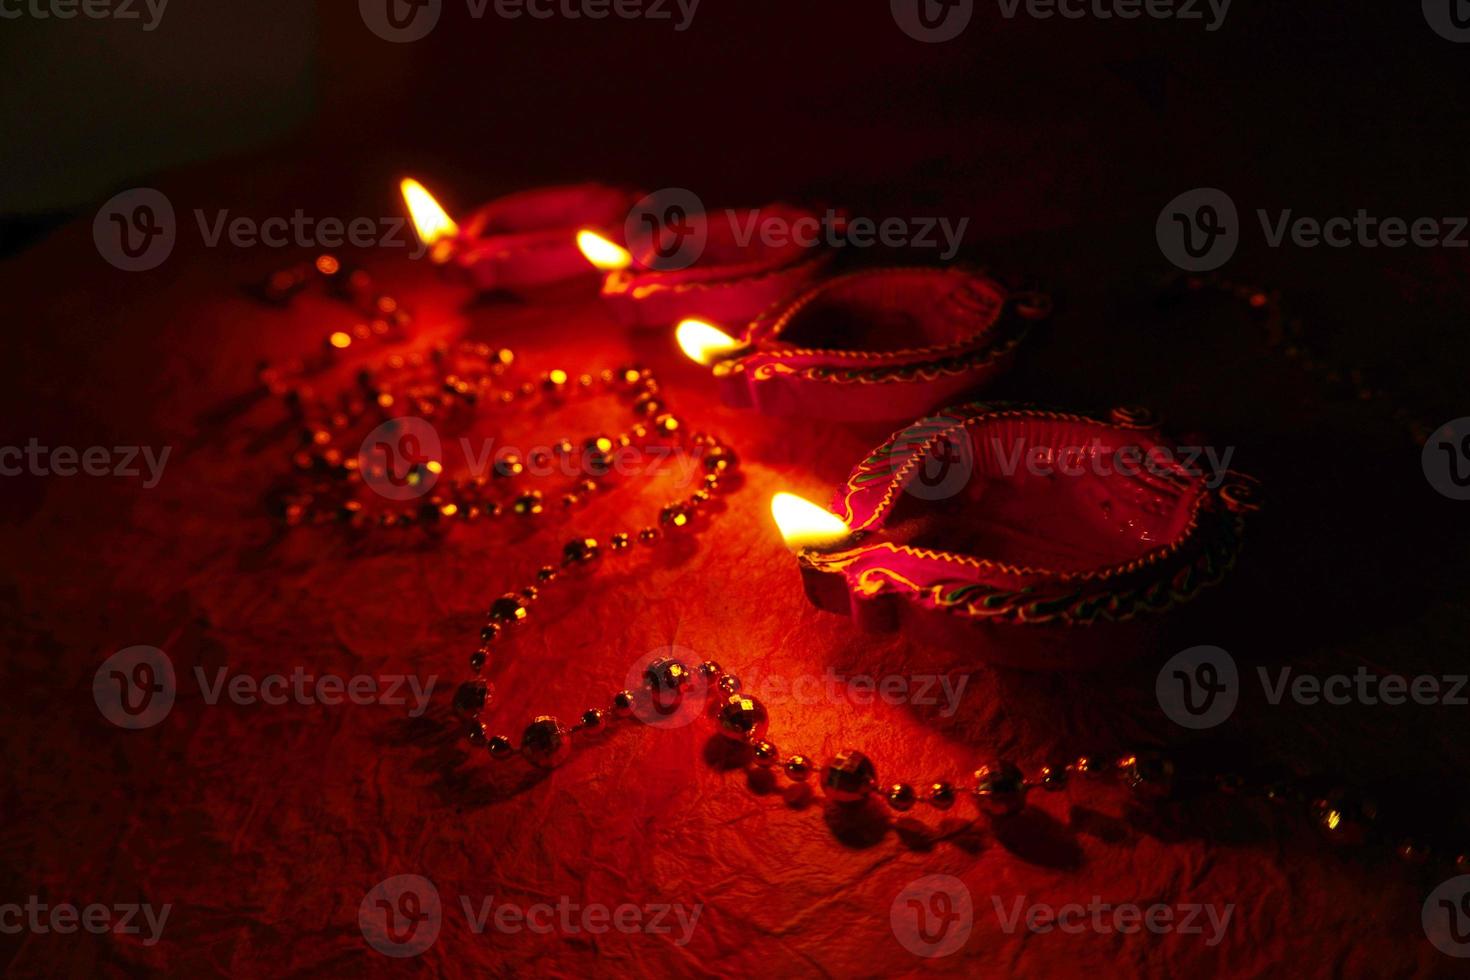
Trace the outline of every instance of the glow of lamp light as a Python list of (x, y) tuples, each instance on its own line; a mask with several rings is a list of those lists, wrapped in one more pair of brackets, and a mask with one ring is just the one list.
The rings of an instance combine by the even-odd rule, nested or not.
[(628, 251), (595, 232), (583, 229), (577, 233), (577, 244), (585, 258), (596, 268), (605, 272), (618, 271), (626, 268), (632, 264), (632, 256)]
[(442, 241), (453, 238), (459, 233), (459, 228), (433, 196), (418, 181), (406, 177), (399, 186), (415, 227), (417, 235), (424, 244), (432, 246)]
[(688, 357), (702, 365), (709, 365), (723, 355), (740, 349), (743, 345), (736, 339), (714, 325), (695, 319), (686, 319), (680, 323), (676, 329), (676, 338), (680, 347)]
[(771, 502), (772, 515), (787, 547), (796, 550), (808, 548), (822, 549), (832, 547), (842, 542), (851, 535), (850, 528), (841, 518), (795, 494), (781, 492), (774, 495)]

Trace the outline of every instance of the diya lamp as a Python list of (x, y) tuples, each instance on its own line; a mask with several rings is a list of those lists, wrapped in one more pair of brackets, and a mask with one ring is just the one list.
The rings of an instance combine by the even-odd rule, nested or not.
[(522, 289), (542, 286), (586, 275), (589, 271), (576, 242), (578, 229), (608, 229), (621, 225), (636, 196), (630, 192), (595, 183), (551, 187), (522, 192), (496, 199), (471, 214), (462, 225), (454, 220), (422, 184), (410, 178), (402, 180), (400, 189), (419, 238), (429, 249), (430, 260), (463, 277), (481, 291)]
[(797, 297), (763, 310), (734, 337), (720, 323), (706, 317), (685, 319), (676, 329), (677, 342), (689, 358), (709, 366), (724, 401), (734, 407), (752, 408), (763, 413), (851, 421), (909, 420), (987, 383), (1007, 367), (1032, 322), (1049, 314), (1050, 303), (1042, 294), (1012, 292), (988, 277), (961, 268), (899, 268), (862, 271), (822, 281)]
[(772, 502), (773, 518), (795, 554), (807, 596), (818, 608), (851, 616), (862, 629), (901, 630), (992, 663), (1031, 669), (1092, 668), (1142, 652), (1162, 613), (1194, 598), (1229, 572), (1241, 544), (1245, 515), (1259, 507), (1255, 480), (1231, 470), (1209, 476), (1177, 460), (1146, 412), (1120, 408), (1104, 419), (1017, 406), (970, 402), (933, 415), (900, 431), (856, 466), (828, 511), (791, 494), (778, 494)]
[(640, 205), (629, 214), (620, 241), (595, 228), (584, 228), (576, 237), (585, 262), (604, 274), (602, 298), (619, 323), (631, 326), (668, 326), (694, 316), (741, 323), (815, 281), (831, 261), (831, 249), (802, 243), (787, 234), (777, 241), (763, 230), (774, 227), (787, 229), (822, 220), (813, 212), (774, 203), (751, 212), (684, 213), (667, 228), (638, 221), (651, 215), (650, 206)]

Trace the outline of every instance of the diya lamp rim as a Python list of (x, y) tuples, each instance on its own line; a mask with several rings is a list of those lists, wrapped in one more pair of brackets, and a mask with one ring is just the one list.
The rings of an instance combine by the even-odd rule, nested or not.
[[(842, 550), (822, 550), (806, 556), (805, 565), (821, 572), (845, 573), (862, 558), (883, 551), (959, 567), (978, 583), (978, 572), (1012, 579), (1040, 579), (1056, 585), (1092, 585), (1146, 572), (1188, 551), (1209, 551), (1214, 538), (1226, 538), (1225, 530), (1234, 528), (1237, 537), (1244, 514), (1258, 508), (1253, 501), (1232, 500), (1226, 490), (1239, 483), (1253, 489), (1259, 481), (1236, 470), (1226, 470), (1226, 479), (1213, 488), (1200, 482), (1186, 524), (1170, 541), (1123, 561), (1074, 572), (1013, 564), (993, 558), (982, 558), (956, 552), (883, 541)], [(1150, 433), (1153, 439), (1164, 439), (1155, 425), (1143, 430), (1082, 414), (1004, 403), (965, 403), (935, 413), (948, 424), (926, 432), (926, 438), (912, 442), (905, 459), (895, 467), (881, 498), (866, 518), (859, 520), (853, 506), (854, 498), (876, 492), (872, 482), (859, 484), (857, 479), (873, 471), (866, 467), (903, 439), (915, 426), (901, 429), (858, 464), (835, 496), (836, 507), (831, 508), (857, 535), (886, 527), (901, 493), (935, 443), (955, 431), (999, 419), (1039, 419)], [(1221, 517), (1212, 536), (1202, 520), (1209, 512)]]

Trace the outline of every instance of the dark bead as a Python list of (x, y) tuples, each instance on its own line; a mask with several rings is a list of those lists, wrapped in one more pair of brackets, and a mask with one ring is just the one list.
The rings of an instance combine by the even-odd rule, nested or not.
[(917, 794), (911, 785), (904, 783), (890, 785), (884, 794), (889, 806), (897, 812), (906, 812), (914, 806), (917, 800)]
[(534, 765), (544, 768), (550, 768), (564, 761), (570, 754), (571, 744), (556, 718), (551, 716), (538, 716), (523, 732), (521, 752)]
[(537, 573), (537, 577), (538, 581), (544, 584), (552, 581), (558, 576), (558, 571), (555, 567), (547, 565), (540, 568)]
[(662, 526), (673, 529), (682, 529), (688, 527), (692, 520), (693, 515), (690, 508), (682, 504), (672, 504), (661, 509), (659, 519)]
[(531, 491), (517, 497), (513, 504), (513, 509), (518, 515), (527, 516), (536, 515), (542, 513), (544, 508), (543, 496), (540, 491)]
[(614, 711), (621, 716), (625, 716), (632, 712), (635, 701), (635, 697), (633, 691), (623, 690), (615, 694), (613, 700)]
[(1366, 842), (1377, 819), (1377, 808), (1371, 801), (1360, 799), (1340, 791), (1313, 802), (1311, 809), (1313, 818), (1320, 831), (1333, 843), (1348, 846), (1360, 845)]
[(930, 785), (926, 799), (929, 804), (937, 809), (948, 810), (953, 804), (955, 800), (955, 789), (948, 781), (936, 781)]
[(507, 594), (496, 600), (490, 608), (489, 615), (493, 624), (517, 624), (525, 622), (529, 614), (524, 598), (514, 594)]
[(563, 556), (564, 563), (569, 565), (584, 564), (590, 563), (600, 556), (600, 546), (597, 540), (591, 537), (575, 539), (564, 545)]
[(708, 450), (704, 455), (703, 464), (706, 471), (710, 474), (719, 474), (734, 470), (738, 464), (738, 459), (734, 451), (721, 445), (716, 445)]
[(485, 707), (489, 698), (489, 686), (486, 681), (478, 680), (463, 682), (457, 690), (453, 700), (454, 709), (462, 715), (473, 718), (479, 714)]
[(1043, 766), (1040, 772), (1040, 784), (1045, 790), (1054, 792), (1064, 790), (1068, 784), (1069, 776), (1067, 769), (1061, 766)]
[(466, 730), (466, 735), (471, 745), (477, 748), (484, 746), (488, 738), (487, 730), (482, 722), (477, 719), (472, 719), (467, 723)]
[(653, 527), (644, 527), (638, 533), (638, 539), (640, 543), (647, 545), (652, 545), (658, 540), (660, 533), (658, 529)]
[(481, 649), (471, 655), (470, 660), (471, 669), (477, 673), (483, 668), (488, 658), (487, 650)]
[(974, 792), (982, 810), (992, 817), (1002, 817), (1011, 816), (1021, 811), (1025, 806), (1027, 793), (1024, 777), (1019, 768), (1008, 762), (1000, 761), (982, 767), (975, 772), (976, 784)]
[(1142, 796), (1153, 799), (1167, 798), (1173, 791), (1175, 771), (1172, 761), (1156, 753), (1139, 753), (1120, 760), (1119, 767), (1124, 782), (1133, 790)]
[(717, 686), (720, 692), (728, 695), (738, 693), (741, 689), (741, 683), (739, 679), (733, 675), (725, 674), (718, 679)]
[(1107, 768), (1100, 758), (1089, 756), (1081, 756), (1067, 767), (1071, 772), (1083, 778), (1092, 779), (1100, 778), (1106, 774)]
[(609, 543), (611, 551), (618, 552), (624, 551), (631, 546), (631, 536), (626, 532), (618, 532), (610, 536)]
[(483, 644), (489, 644), (493, 642), (499, 634), (500, 630), (500, 626), (492, 622), (482, 627), (480, 634), (480, 638)]
[(700, 675), (709, 680), (717, 677), (723, 672), (721, 667), (716, 661), (708, 660), (699, 665), (697, 669)]
[(837, 803), (855, 803), (864, 799), (875, 786), (877, 781), (876, 768), (869, 758), (859, 751), (849, 749), (838, 754), (823, 770), (822, 781), (824, 792)]
[(794, 781), (801, 782), (808, 779), (812, 770), (810, 760), (801, 755), (793, 755), (787, 759), (784, 769), (788, 778)]
[(652, 691), (665, 694), (681, 692), (691, 679), (690, 671), (683, 662), (672, 658), (661, 658), (650, 663), (645, 669), (643, 675), (644, 684)]
[(582, 714), (581, 723), (581, 727), (584, 731), (595, 732), (600, 730), (604, 727), (605, 721), (604, 713), (599, 709), (588, 709)]
[(490, 737), (487, 743), (487, 750), (493, 758), (502, 759), (514, 754), (514, 748), (509, 739), (500, 735)]
[(753, 744), (753, 754), (756, 764), (763, 768), (769, 768), (775, 766), (779, 761), (779, 753), (777, 747), (769, 741), (759, 740)]

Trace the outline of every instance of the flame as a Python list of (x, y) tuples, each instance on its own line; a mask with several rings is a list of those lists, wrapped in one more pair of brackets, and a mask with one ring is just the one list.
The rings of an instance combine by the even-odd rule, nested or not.
[(695, 319), (686, 319), (679, 324), (676, 330), (676, 338), (680, 347), (688, 357), (702, 365), (709, 365), (722, 356), (743, 347), (742, 343), (714, 325)]
[(426, 245), (433, 245), (443, 239), (455, 237), (459, 232), (459, 228), (424, 186), (412, 178), (401, 180), (400, 189), (419, 237)]
[(625, 249), (593, 231), (584, 229), (577, 233), (577, 244), (582, 253), (593, 266), (602, 271), (608, 272), (622, 270), (632, 265), (632, 255)]
[(849, 537), (851, 533), (850, 528), (841, 518), (795, 494), (781, 492), (774, 495), (771, 502), (772, 515), (787, 546), (794, 550), (809, 548), (823, 549), (837, 545)]

